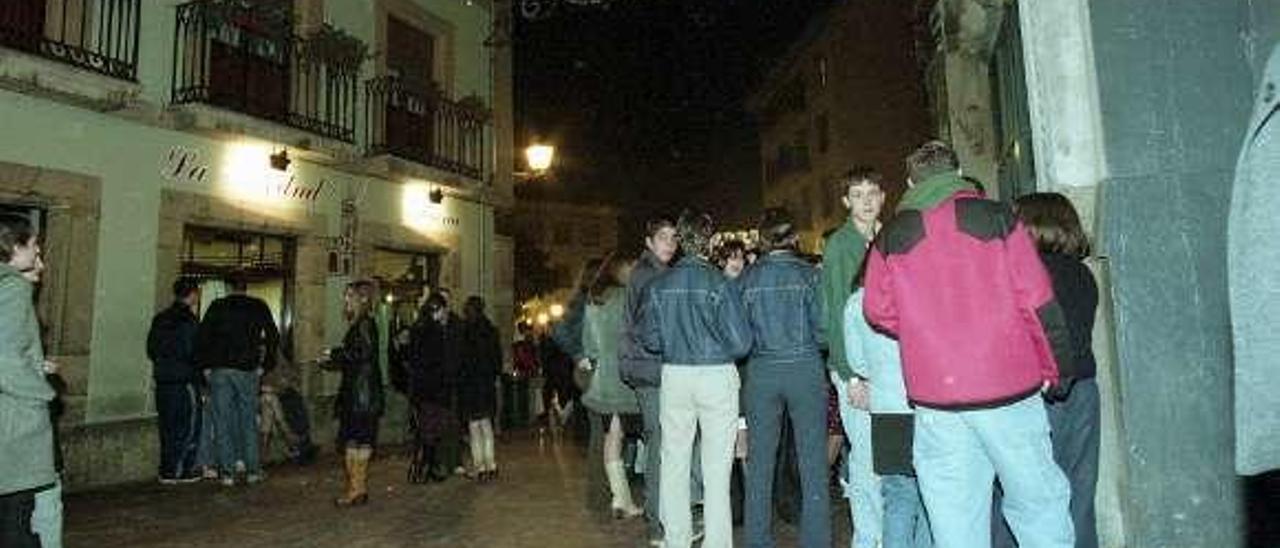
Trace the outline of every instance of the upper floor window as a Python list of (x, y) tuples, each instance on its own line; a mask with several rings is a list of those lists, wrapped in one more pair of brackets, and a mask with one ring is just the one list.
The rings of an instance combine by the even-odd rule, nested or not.
[(824, 112), (818, 116), (815, 122), (815, 131), (817, 135), (817, 149), (819, 153), (825, 153), (829, 146), (829, 116)]
[(397, 17), (388, 16), (386, 42), (386, 64), (388, 76), (399, 78), (407, 85), (424, 91), (435, 82), (433, 71), (436, 46), (434, 36)]
[(139, 21), (141, 5), (139, 0), (0, 0), (0, 45), (48, 58), (113, 77), (128, 80), (136, 80), (137, 74)]

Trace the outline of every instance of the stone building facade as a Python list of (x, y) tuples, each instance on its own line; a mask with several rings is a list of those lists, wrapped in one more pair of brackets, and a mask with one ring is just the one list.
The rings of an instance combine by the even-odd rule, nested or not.
[[(179, 275), (198, 277), (204, 283), (206, 307), (232, 273), (250, 276), (250, 290), (268, 302), (285, 337), (285, 354), (303, 363), (342, 338), (341, 294), (347, 281), (368, 276), (381, 279), (390, 303), (414, 298), (426, 287), (449, 287), (455, 296), (482, 295), (490, 302), (490, 316), (509, 334), (511, 323), (511, 240), (494, 232), (495, 212), (513, 207), (509, 6), (497, 0), (440, 3), (421, 0), (265, 0), (247, 3), (212, 0), (48, 0), (5, 3), (0, 16), (0, 121), (0, 209), (28, 214), (40, 224), (49, 269), (37, 301), (49, 355), (60, 362), (68, 383), (68, 414), (60, 421), (70, 490), (154, 477), (158, 455), (145, 339), (150, 317), (170, 302), (169, 285)], [(338, 378), (308, 368), (303, 382), (318, 440), (331, 439), (330, 403)], [(394, 397), (383, 426), (388, 441), (403, 435), (404, 402)]]

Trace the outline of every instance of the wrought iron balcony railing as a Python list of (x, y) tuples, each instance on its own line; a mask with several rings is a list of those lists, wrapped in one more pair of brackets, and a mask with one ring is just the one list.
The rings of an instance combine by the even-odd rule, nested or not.
[(115, 78), (136, 81), (140, 25), (140, 0), (0, 0), (0, 45), (58, 61)]
[(482, 178), (484, 165), (486, 116), (477, 108), (443, 98), (429, 86), (413, 86), (398, 78), (387, 76), (366, 81), (367, 151), (369, 155), (388, 154), (476, 179)]
[(269, 11), (272, 2), (240, 4), (208, 0), (198, 0), (178, 6), (174, 45), (173, 104), (203, 103), (240, 112), (347, 142), (354, 142), (358, 94), (358, 67), (337, 65), (311, 53), (308, 40), (294, 36), (287, 11)]

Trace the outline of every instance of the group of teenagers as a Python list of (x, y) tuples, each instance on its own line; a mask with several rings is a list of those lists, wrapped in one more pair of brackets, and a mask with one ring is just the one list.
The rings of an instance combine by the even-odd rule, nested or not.
[[(854, 547), (1097, 547), (1093, 502), (1098, 469), (1099, 413), (1091, 335), (1098, 299), (1096, 283), (1084, 262), (1090, 251), (1078, 215), (1064, 195), (1035, 193), (1006, 204), (987, 199), (979, 183), (962, 175), (957, 157), (946, 143), (930, 140), (906, 157), (907, 188), (891, 215), (882, 215), (887, 183), (874, 169), (854, 168), (838, 178), (838, 197), (849, 212), (848, 220), (826, 238), (820, 265), (800, 253), (796, 222), (786, 208), (769, 208), (759, 220), (759, 257), (744, 267), (740, 253), (726, 264), (713, 263), (714, 222), (708, 215), (686, 211), (675, 221), (661, 217), (647, 223), (644, 253), (634, 262), (611, 255), (588, 265), (589, 276), (565, 321), (579, 344), (565, 344), (582, 369), (593, 372), (582, 402), (591, 412), (616, 517), (646, 517), (651, 545), (671, 548), (732, 546), (731, 473), (736, 455), (745, 457), (745, 544), (773, 547), (773, 489), (783, 421), (790, 422), (801, 488), (799, 543), (806, 548), (832, 545), (827, 445), (828, 390), (834, 386), (848, 451), (842, 476), (851, 514)], [(627, 432), (639, 432), (644, 448), (644, 509), (633, 503), (621, 454)], [(701, 528), (693, 520), (698, 499), (702, 510)]]

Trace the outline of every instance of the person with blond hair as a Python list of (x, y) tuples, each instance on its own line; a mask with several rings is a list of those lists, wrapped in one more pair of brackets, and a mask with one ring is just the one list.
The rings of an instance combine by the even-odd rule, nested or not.
[(378, 432), (379, 421), (384, 409), (385, 399), (381, 370), (377, 361), (377, 327), (372, 313), (377, 297), (377, 289), (373, 281), (359, 280), (348, 284), (344, 294), (344, 310), (349, 326), (341, 345), (326, 350), (321, 361), (322, 368), (341, 371), (341, 381), (334, 410), (339, 422), (338, 440), (344, 448), (345, 492), (333, 502), (337, 507), (347, 507), (365, 504), (368, 500), (368, 469)]

